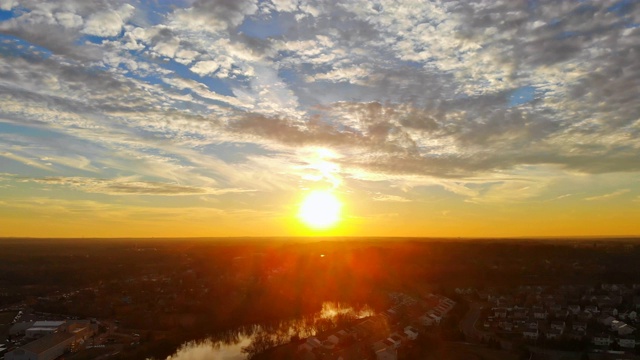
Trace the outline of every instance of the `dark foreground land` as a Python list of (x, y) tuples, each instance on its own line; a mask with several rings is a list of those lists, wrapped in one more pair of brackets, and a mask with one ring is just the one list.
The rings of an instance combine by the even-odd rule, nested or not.
[[(389, 307), (389, 292), (416, 294), (432, 292), (456, 297), (454, 289), (471, 288), (479, 290), (535, 285), (555, 286), (612, 283), (640, 283), (640, 241), (636, 239), (366, 239), (341, 238), (321, 239), (279, 239), (0, 239), (0, 308), (7, 321), (14, 316), (13, 309), (27, 309), (35, 314), (98, 320), (106, 342), (123, 344), (106, 355), (98, 347), (73, 355), (78, 359), (109, 355), (109, 359), (139, 359), (153, 356), (159, 359), (170, 355), (183, 342), (225, 332), (240, 326), (292, 318), (318, 311), (326, 300), (358, 305), (366, 304), (378, 312)], [(8, 333), (7, 323), (0, 326), (0, 345)], [(451, 349), (449, 344), (439, 349)]]

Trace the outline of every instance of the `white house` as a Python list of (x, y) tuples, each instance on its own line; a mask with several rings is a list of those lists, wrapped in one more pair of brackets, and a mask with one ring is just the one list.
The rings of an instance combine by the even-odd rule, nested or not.
[(610, 336), (608, 335), (597, 335), (592, 338), (592, 343), (597, 346), (609, 346), (612, 342), (612, 340)]
[(568, 305), (567, 309), (575, 315), (577, 315), (580, 311), (581, 310), (580, 305), (570, 304), (572, 305)]
[(415, 340), (418, 336), (418, 330), (412, 327), (412, 326), (408, 326), (404, 328), (404, 333), (406, 334), (407, 338), (411, 340)]
[(523, 331), (523, 338), (526, 339), (534, 340), (538, 339), (539, 335), (539, 333), (537, 329), (533, 330), (530, 329)]
[(539, 320), (543, 320), (547, 318), (548, 314), (546, 311), (535, 311), (533, 314), (534, 318)]
[(587, 305), (584, 310), (592, 314), (596, 314), (599, 313), (598, 307), (595, 305)]
[(507, 309), (505, 308), (498, 308), (494, 309), (494, 316), (497, 318), (506, 318), (507, 316)]
[(546, 334), (546, 338), (549, 339), (559, 339), (562, 335), (563, 331), (555, 329), (550, 329)]
[(577, 331), (586, 331), (587, 325), (587, 323), (583, 322), (574, 322), (572, 325), (572, 330)]
[(634, 349), (636, 345), (636, 340), (632, 337), (622, 337), (618, 339), (618, 344), (621, 346), (619, 347), (625, 348)]

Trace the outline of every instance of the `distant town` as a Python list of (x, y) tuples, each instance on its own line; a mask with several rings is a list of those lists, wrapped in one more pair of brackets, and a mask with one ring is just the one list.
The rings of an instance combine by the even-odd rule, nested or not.
[(302, 359), (306, 360), (481, 359), (531, 360), (640, 359), (640, 338), (638, 313), (640, 309), (640, 276), (635, 266), (639, 248), (634, 242), (555, 243), (535, 241), (420, 242), (414, 241), (367, 242), (274, 242), (230, 243), (158, 241), (139, 243), (122, 242), (80, 243), (5, 242), (0, 267), (5, 276), (0, 281), (0, 358), (7, 360), (69, 360), (190, 359), (189, 352), (194, 347), (216, 359)]

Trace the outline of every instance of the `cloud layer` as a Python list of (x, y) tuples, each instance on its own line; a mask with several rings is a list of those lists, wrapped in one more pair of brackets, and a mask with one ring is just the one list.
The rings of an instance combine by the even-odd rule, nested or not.
[[(91, 193), (165, 195), (215, 195), (245, 189), (264, 191), (288, 191), (324, 183), (358, 193), (380, 203), (404, 203), (416, 196), (411, 189), (433, 185), (472, 202), (503, 201), (505, 193), (527, 187), (526, 195), (509, 199), (554, 198), (553, 181), (540, 182), (540, 173), (553, 172), (553, 179), (640, 172), (640, 3), (634, 1), (541, 2), (537, 1), (421, 1), (361, 0), (345, 2), (306, 0), (283, 1), (225, 0), (183, 2), (175, 6), (142, 2), (87, 0), (46, 1), (2, 1), (0, 23), (0, 161), (5, 171), (47, 185), (57, 184)], [(623, 194), (620, 189), (590, 190), (582, 198), (594, 200)], [(332, 152), (330, 158), (316, 155), (324, 149)]]

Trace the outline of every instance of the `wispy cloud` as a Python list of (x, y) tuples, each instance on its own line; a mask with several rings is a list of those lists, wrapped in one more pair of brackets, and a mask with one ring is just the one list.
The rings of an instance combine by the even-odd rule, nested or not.
[(247, 192), (252, 190), (247, 190), (231, 188), (222, 189), (187, 186), (176, 184), (163, 183), (146, 181), (137, 181), (129, 179), (103, 179), (76, 177), (47, 177), (41, 178), (22, 179), (22, 181), (34, 182), (43, 184), (68, 186), (83, 191), (93, 193), (102, 193), (112, 195), (153, 195), (168, 196), (191, 195), (200, 195), (207, 194), (218, 195), (230, 193)]
[(412, 200), (407, 199), (407, 198), (395, 195), (382, 194), (378, 194), (373, 197), (374, 202), (375, 201), (390, 202), (409, 202)]
[(585, 198), (585, 200), (590, 201), (594, 201), (605, 200), (613, 198), (618, 197), (627, 193), (630, 192), (630, 189), (620, 189), (622, 190), (614, 191), (614, 192), (596, 196), (590, 197)]

